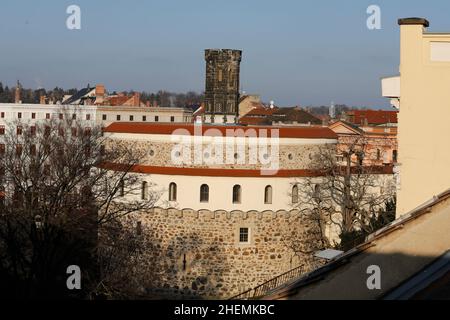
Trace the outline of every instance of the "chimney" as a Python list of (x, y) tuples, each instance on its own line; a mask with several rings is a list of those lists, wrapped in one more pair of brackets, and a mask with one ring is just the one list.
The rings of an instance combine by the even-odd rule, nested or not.
[(41, 95), (40, 98), (40, 104), (42, 105), (46, 104), (46, 96), (45, 95)]
[(273, 109), (274, 107), (274, 101), (272, 101), (274, 100), (270, 101), (270, 109)]
[(140, 106), (140, 94), (139, 92), (135, 92), (133, 96), (134, 100), (133, 98), (133, 106)]
[(99, 104), (103, 104), (105, 95), (105, 89), (104, 85), (100, 84), (97, 84), (95, 90), (96, 102), (94, 103)]
[(20, 104), (22, 103), (21, 100), (21, 86), (19, 81), (17, 81), (17, 83), (15, 91), (15, 102), (16, 104)]

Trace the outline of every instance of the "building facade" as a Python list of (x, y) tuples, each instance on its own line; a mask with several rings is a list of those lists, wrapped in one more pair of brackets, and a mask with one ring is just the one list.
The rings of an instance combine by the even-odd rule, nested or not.
[(398, 142), (399, 150), (397, 170), (400, 174), (400, 179), (397, 202), (397, 214), (401, 216), (449, 187), (450, 175), (450, 150), (449, 146), (450, 128), (448, 121), (450, 117), (450, 91), (448, 87), (450, 80), (450, 33), (433, 33), (426, 30), (429, 25), (428, 20), (416, 18), (399, 19), (400, 31), (400, 76), (387, 78), (382, 80), (383, 96), (390, 98), (393, 104), (399, 107), (399, 113)]

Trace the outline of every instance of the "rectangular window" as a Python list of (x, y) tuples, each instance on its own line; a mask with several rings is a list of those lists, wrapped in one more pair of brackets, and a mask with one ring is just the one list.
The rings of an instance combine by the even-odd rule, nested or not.
[(36, 134), (36, 126), (31, 126), (30, 129), (31, 136), (35, 136)]
[(50, 113), (46, 113), (46, 119), (50, 119)]
[(22, 118), (22, 114), (20, 111), (18, 114), (18, 119), (21, 119)]
[(21, 126), (17, 126), (17, 135), (22, 135), (22, 127)]
[(59, 119), (62, 120), (63, 120), (63, 115), (61, 112), (59, 115)]
[(171, 116), (171, 122), (174, 122), (175, 121), (175, 117), (173, 116)]
[(31, 113), (32, 119), (36, 119), (36, 113), (32, 113), (32, 115)]
[(105, 114), (102, 115), (102, 120), (105, 121), (107, 120), (107, 115)]
[(159, 120), (159, 116), (155, 116), (155, 122), (158, 122)]
[(249, 228), (240, 228), (239, 235), (239, 242), (242, 243), (249, 243)]
[(0, 126), (0, 135), (4, 135), (5, 133), (5, 126), (1, 125), (3, 126)]
[(72, 133), (72, 137), (76, 137), (77, 135), (77, 128), (72, 127), (74, 128), (71, 129)]
[(91, 115), (90, 114), (86, 114), (86, 120), (89, 121), (90, 121), (91, 117)]
[(5, 154), (6, 147), (5, 144), (0, 144), (0, 153), (1, 155)]
[(76, 120), (76, 114), (72, 114), (72, 120)]
[(1, 118), (5, 118), (5, 113), (3, 112), (1, 112)]
[(148, 121), (146, 119), (146, 116), (142, 116), (142, 121), (144, 122)]
[(119, 115), (117, 115), (116, 118), (117, 121), (120, 121), (121, 120), (121, 116)]
[(134, 116), (132, 115), (129, 116), (129, 121), (134, 121)]

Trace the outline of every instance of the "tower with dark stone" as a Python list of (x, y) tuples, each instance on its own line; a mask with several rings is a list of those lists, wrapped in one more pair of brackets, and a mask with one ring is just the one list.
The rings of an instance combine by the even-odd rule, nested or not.
[(224, 49), (205, 49), (206, 71), (205, 106), (205, 116), (204, 121), (208, 123), (237, 123), (239, 111), (238, 104), (239, 106), (240, 66), (242, 51), (238, 50)]

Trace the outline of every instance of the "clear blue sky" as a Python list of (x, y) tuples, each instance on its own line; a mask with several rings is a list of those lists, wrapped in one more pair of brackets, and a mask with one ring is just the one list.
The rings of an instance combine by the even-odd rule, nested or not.
[[(327, 105), (332, 101), (356, 106), (387, 107), (389, 102), (380, 97), (380, 77), (397, 73), (399, 61), (399, 29), (396, 22), (399, 17), (419, 16), (428, 18), (431, 24), (430, 31), (450, 31), (450, 0), (340, 0), (281, 1), (269, 0), (148, 0), (96, 0), (48, 1), (2, 0), (0, 8), (0, 80), (12, 86), (18, 78), (26, 87), (81, 87), (87, 84), (104, 83), (109, 90), (138, 90), (155, 91), (162, 89), (179, 92), (191, 90), (201, 92), (204, 88), (204, 48), (234, 48), (243, 50), (241, 74), (242, 88), (249, 93), (259, 93), (265, 101), (273, 99), (279, 105)], [(82, 29), (74, 31), (66, 29), (66, 8), (71, 4), (80, 5), (82, 12)], [(371, 31), (366, 28), (366, 8), (373, 3), (381, 7), (382, 30)]]

